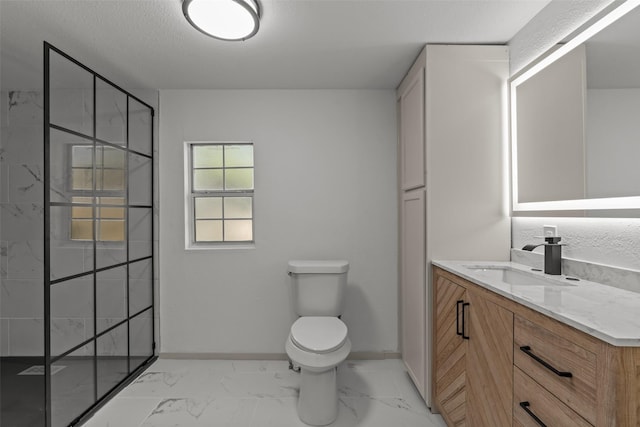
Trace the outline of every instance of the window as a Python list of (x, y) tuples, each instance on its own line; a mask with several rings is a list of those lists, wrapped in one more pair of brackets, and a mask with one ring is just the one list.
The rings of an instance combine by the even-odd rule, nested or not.
[[(96, 198), (95, 221), (96, 241), (124, 242), (125, 237), (125, 151), (114, 147), (98, 145), (96, 149), (95, 194), (101, 196)], [(72, 197), (71, 221), (70, 234), (71, 240), (93, 241), (94, 206), (92, 206), (93, 178), (94, 174), (93, 165), (94, 149), (93, 145), (70, 145), (70, 186), (68, 190)]]
[(188, 159), (188, 228), (189, 237), (188, 246), (208, 246), (208, 244), (226, 244), (249, 243), (254, 242), (253, 217), (254, 169), (253, 154), (253, 144), (248, 142), (208, 143), (192, 143), (186, 143)]

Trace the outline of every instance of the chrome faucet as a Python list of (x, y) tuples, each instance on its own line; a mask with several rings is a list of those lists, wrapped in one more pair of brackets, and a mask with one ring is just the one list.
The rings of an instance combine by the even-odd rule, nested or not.
[(557, 275), (562, 275), (562, 264), (561, 262), (562, 258), (561, 251), (562, 245), (559, 243), (562, 237), (555, 236), (551, 237), (544, 237), (546, 243), (536, 244), (529, 244), (524, 246), (521, 250), (532, 251), (537, 247), (543, 245), (545, 246), (544, 269), (544, 274)]

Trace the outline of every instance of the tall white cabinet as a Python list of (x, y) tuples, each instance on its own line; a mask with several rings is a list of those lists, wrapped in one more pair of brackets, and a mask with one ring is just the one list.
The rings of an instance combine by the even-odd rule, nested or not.
[(412, 379), (427, 403), (431, 407), (431, 352), (432, 306), (430, 263), (432, 259), (465, 260), (509, 260), (510, 238), (506, 97), (506, 81), (508, 77), (508, 47), (502, 46), (427, 45), (421, 53), (397, 89), (399, 134), (400, 236), (400, 304), (401, 349), (403, 360)]

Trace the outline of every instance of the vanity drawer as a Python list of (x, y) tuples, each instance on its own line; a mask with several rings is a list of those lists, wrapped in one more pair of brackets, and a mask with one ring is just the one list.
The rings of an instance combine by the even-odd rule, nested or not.
[[(557, 398), (589, 422), (595, 425), (596, 417), (596, 371), (597, 359), (596, 355), (578, 344), (519, 316), (514, 316), (514, 364)], [(566, 425), (564, 424), (550, 423), (549, 425)]]
[(540, 425), (533, 416), (538, 417), (541, 422), (550, 427), (554, 426), (571, 427), (591, 427), (589, 423), (557, 398), (538, 384), (518, 368), (514, 366), (514, 389), (513, 412), (513, 427), (539, 427)]

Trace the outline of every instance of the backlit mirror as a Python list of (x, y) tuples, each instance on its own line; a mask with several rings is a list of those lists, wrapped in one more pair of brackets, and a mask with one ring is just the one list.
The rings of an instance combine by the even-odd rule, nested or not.
[(517, 74), (510, 80), (512, 163), (512, 197), (514, 213), (538, 211), (581, 211), (606, 210), (616, 216), (635, 216), (640, 208), (640, 9), (638, 0), (629, 0), (603, 14), (560, 46)]

